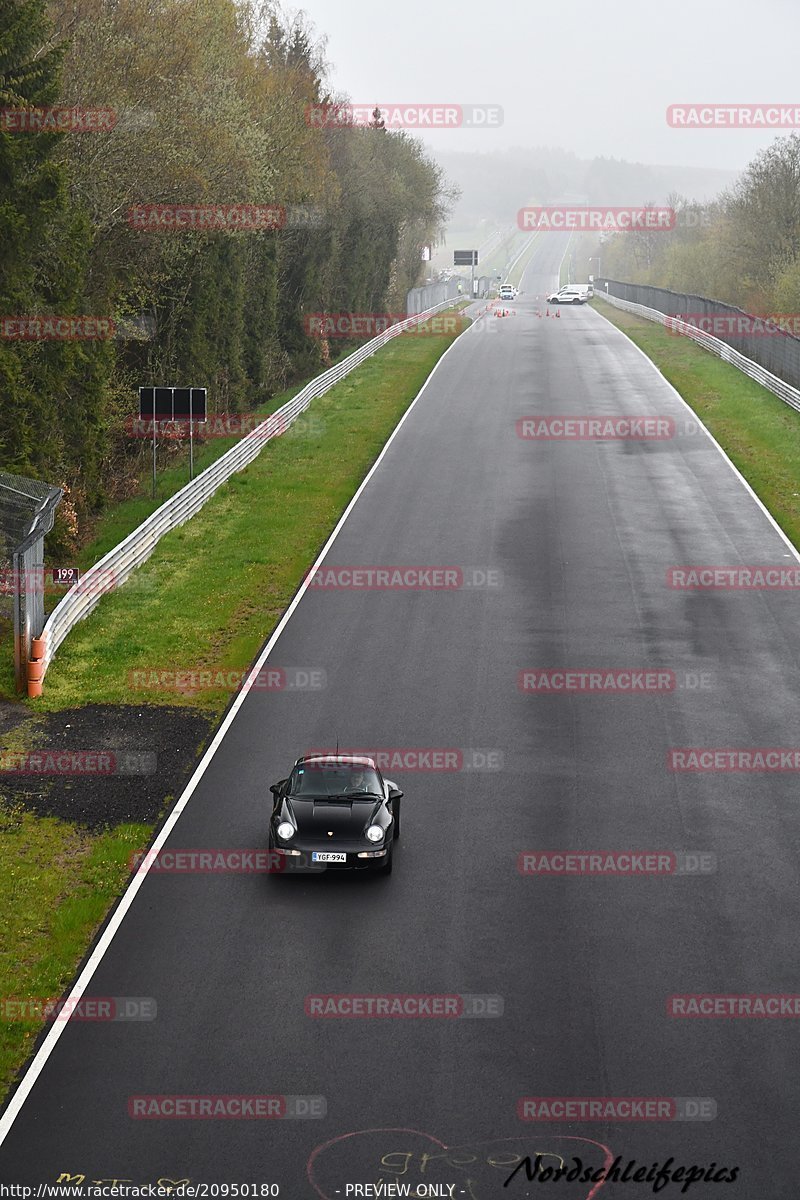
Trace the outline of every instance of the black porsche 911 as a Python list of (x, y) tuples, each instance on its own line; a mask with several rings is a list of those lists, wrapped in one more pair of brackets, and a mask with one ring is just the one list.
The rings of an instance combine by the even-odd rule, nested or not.
[(403, 793), (395, 784), (383, 778), (371, 757), (350, 755), (303, 756), (296, 761), (289, 777), (271, 786), (274, 801), (269, 830), (269, 849), (294, 861), (285, 863), (288, 869), (366, 869), (389, 874), (392, 868), (394, 842), (400, 835), (400, 803)]

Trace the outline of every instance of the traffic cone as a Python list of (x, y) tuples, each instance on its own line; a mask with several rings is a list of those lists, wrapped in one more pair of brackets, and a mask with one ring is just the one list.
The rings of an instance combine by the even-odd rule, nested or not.
[(556, 318), (560, 318), (560, 310), (557, 309), (555, 315)]

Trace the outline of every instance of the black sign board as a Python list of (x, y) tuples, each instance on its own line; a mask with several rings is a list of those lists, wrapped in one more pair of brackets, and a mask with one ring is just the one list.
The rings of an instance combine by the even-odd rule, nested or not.
[(54, 567), (52, 572), (53, 584), (73, 586), (79, 582), (79, 569), (76, 567)]
[(478, 250), (455, 250), (453, 262), (454, 266), (478, 266)]
[(141, 420), (150, 420), (169, 421), (192, 418), (195, 422), (205, 422), (207, 418), (207, 388), (167, 387), (139, 387), (139, 416)]

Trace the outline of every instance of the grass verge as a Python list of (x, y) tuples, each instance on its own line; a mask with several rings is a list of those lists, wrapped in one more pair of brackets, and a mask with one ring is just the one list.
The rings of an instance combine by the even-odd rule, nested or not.
[(731, 365), (720, 360), (685, 337), (667, 333), (661, 326), (595, 299), (591, 303), (600, 313), (628, 335), (651, 359), (708, 428), (795, 546), (800, 546), (800, 414)]

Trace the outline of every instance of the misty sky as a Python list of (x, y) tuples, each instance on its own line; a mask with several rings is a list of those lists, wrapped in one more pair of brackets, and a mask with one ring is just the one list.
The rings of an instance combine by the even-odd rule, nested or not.
[(402, 4), (360, 0), (298, 0), (320, 35), (327, 35), (332, 84), (355, 102), (411, 102), (496, 103), (504, 108), (504, 123), (498, 130), (447, 130), (424, 135), (428, 145), (455, 150), (489, 150), (514, 146), (558, 145), (583, 157), (603, 155), (650, 163), (741, 168), (780, 131), (669, 129), (665, 113), (669, 103), (696, 102), (800, 103), (800, 0), (675, 0), (549, 0), (404, 0)]

